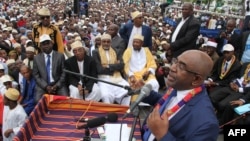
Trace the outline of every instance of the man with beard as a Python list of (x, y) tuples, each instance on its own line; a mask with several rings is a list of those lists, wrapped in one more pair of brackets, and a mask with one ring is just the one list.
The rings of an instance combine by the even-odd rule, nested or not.
[(156, 81), (155, 73), (157, 66), (154, 58), (150, 51), (147, 47), (142, 47), (144, 37), (138, 34), (135, 34), (133, 38), (133, 46), (132, 48), (130, 47), (126, 49), (123, 55), (123, 60), (125, 65), (124, 70), (125, 73), (128, 78), (130, 85), (132, 88), (136, 88), (140, 87), (144, 84), (151, 84), (154, 91), (158, 92), (159, 88), (159, 84), (157, 80)]
[[(106, 81), (124, 86), (129, 86), (128, 82), (124, 79), (122, 78), (121, 73), (121, 72), (124, 68), (124, 64), (122, 58), (122, 56), (118, 56), (116, 51), (111, 47), (111, 36), (108, 34), (104, 34), (101, 38), (101, 46), (97, 49), (93, 51), (93, 57), (96, 61), (97, 65), (98, 78), (104, 81)], [(116, 86), (104, 83), (105, 82), (98, 82), (98, 86), (100, 87), (102, 95), (102, 101), (105, 103), (112, 103), (116, 102), (123, 105), (129, 105), (130, 103), (130, 96), (125, 95), (129, 92), (123, 88)]]

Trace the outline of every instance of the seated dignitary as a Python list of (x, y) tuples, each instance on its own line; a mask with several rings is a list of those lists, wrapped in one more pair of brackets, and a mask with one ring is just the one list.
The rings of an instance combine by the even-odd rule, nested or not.
[(159, 84), (155, 76), (155, 71), (157, 67), (155, 60), (149, 49), (150, 48), (142, 47), (144, 38), (142, 35), (136, 34), (133, 38), (133, 47), (130, 47), (126, 49), (123, 55), (123, 60), (125, 65), (124, 69), (125, 73), (128, 78), (130, 85), (132, 88), (136, 88), (141, 87), (137, 85), (141, 85), (145, 84), (151, 84), (154, 91), (158, 92), (159, 86)]
[(28, 116), (31, 113), (34, 108), (36, 103), (35, 102), (35, 92), (36, 82), (32, 74), (32, 70), (29, 66), (23, 65), (20, 68), (20, 72), (22, 75), (23, 76), (22, 83), (21, 98), (19, 100), (20, 104), (24, 107), (24, 109)]
[(165, 95), (162, 95), (151, 90), (150, 95), (143, 100), (145, 102), (155, 106), (154, 110), (150, 113), (142, 129), (143, 141), (155, 141), (153, 140), (162, 141), (216, 141), (217, 137), (219, 133), (219, 128), (217, 119), (214, 112), (213, 107), (207, 94), (207, 89), (203, 86), (203, 82), (209, 74), (213, 66), (213, 62), (209, 56), (205, 53), (201, 51), (197, 50), (188, 50), (179, 55), (178, 58), (173, 59), (167, 79), (167, 84), (169, 87)]
[[(240, 103), (239, 104), (240, 105), (244, 104), (250, 97), (250, 63), (244, 63), (240, 72), (240, 75), (241, 77), (235, 80), (230, 83), (229, 87), (224, 87), (215, 91), (214, 91), (210, 94), (210, 98), (213, 104), (217, 111), (217, 116), (221, 125), (233, 119), (233, 115), (231, 111), (229, 110), (231, 106), (231, 101), (235, 101), (236, 100), (241, 99), (242, 102)], [(233, 104), (233, 107), (236, 107), (238, 104), (237, 102), (237, 104)], [(227, 111), (226, 109), (227, 107)]]
[(221, 126), (229, 124), (235, 124), (235, 122), (234, 117), (236, 120), (236, 118), (239, 120), (237, 120), (236, 124), (248, 124), (249, 126), (250, 122), (250, 119), (249, 112), (244, 115), (243, 114), (243, 118), (239, 119), (238, 118), (239, 116), (235, 111), (234, 109), (239, 106), (243, 106), (245, 104), (250, 104), (250, 92), (249, 92), (244, 95), (243, 95), (238, 99), (233, 100), (228, 103), (225, 108), (223, 112), (222, 111), (220, 118), (219, 116), (219, 120), (220, 124), (224, 124), (222, 125)]
[(219, 59), (219, 56), (216, 51), (217, 45), (218, 44), (212, 41), (207, 41), (204, 48), (205, 48), (206, 53), (210, 56), (214, 63)]
[[(74, 56), (73, 56), (69, 58), (65, 61), (65, 69), (73, 72), (78, 73), (92, 77), (97, 78), (97, 72), (96, 63), (94, 59), (86, 54), (85, 50), (83, 47), (82, 43), (80, 41), (76, 41), (70, 45), (73, 51)], [(76, 75), (71, 74), (67, 73), (66, 76), (67, 83), (69, 87), (69, 89), (70, 97), (83, 99), (84, 97), (87, 101), (88, 100), (100, 101), (102, 97), (101, 98), (101, 93), (99, 88), (95, 80), (84, 77), (82, 78)]]
[[(124, 68), (124, 64), (122, 58), (122, 56), (117, 56), (117, 54), (115, 50), (111, 47), (111, 36), (108, 34), (104, 34), (101, 38), (101, 46), (97, 49), (92, 52), (93, 53), (93, 57), (96, 61), (97, 65), (98, 78), (104, 81), (106, 81), (124, 86), (129, 86), (128, 82), (124, 79), (122, 78), (121, 73), (121, 72)], [(126, 96), (128, 92), (126, 89), (116, 86), (102, 82), (98, 82), (98, 86), (100, 87), (102, 95), (102, 101), (105, 103), (112, 103), (116, 102), (121, 104), (124, 105), (129, 105), (131, 97), (130, 96)]]
[(39, 39), (42, 52), (35, 56), (33, 62), (33, 75), (36, 81), (36, 93), (35, 98), (36, 102), (38, 102), (44, 94), (64, 95), (67, 96), (68, 94), (67, 88), (65, 84), (65, 74), (63, 70), (64, 68), (64, 64), (65, 58), (64, 60), (64, 55), (54, 50), (53, 49), (53, 42), (48, 34), (43, 34)]
[(211, 75), (205, 83), (209, 89), (209, 93), (210, 95), (213, 91), (217, 91), (216, 90), (226, 86), (229, 86), (230, 82), (238, 77), (242, 65), (241, 64), (234, 54), (234, 48), (231, 44), (227, 44), (223, 46), (223, 56), (218, 59), (215, 63), (212, 70)]

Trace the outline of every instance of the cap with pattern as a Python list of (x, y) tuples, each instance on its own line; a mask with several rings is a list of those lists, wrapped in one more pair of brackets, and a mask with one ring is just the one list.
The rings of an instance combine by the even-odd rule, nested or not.
[(20, 95), (19, 91), (14, 88), (11, 88), (7, 89), (7, 90), (4, 95), (5, 95), (5, 98), (6, 96), (9, 100), (16, 101), (17, 101)]
[(43, 16), (50, 16), (50, 12), (48, 8), (44, 7), (44, 8), (39, 9), (37, 12), (38, 15)]
[(74, 42), (71, 44), (71, 46), (72, 50), (76, 48), (80, 48), (83, 47), (82, 42), (78, 40)]
[(133, 12), (131, 14), (132, 19), (133, 21), (136, 17), (141, 16), (142, 16), (142, 13), (138, 11)]
[(138, 39), (142, 41), (144, 40), (144, 36), (143, 36), (139, 34), (135, 34), (133, 37), (133, 39)]
[(108, 34), (104, 34), (101, 36), (101, 40), (107, 39), (111, 40), (111, 36)]

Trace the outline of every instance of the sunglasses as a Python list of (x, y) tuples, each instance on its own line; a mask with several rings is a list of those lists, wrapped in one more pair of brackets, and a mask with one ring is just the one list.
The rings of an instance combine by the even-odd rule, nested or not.
[(44, 20), (45, 18), (48, 19), (51, 17), (49, 16), (42, 16), (41, 19)]

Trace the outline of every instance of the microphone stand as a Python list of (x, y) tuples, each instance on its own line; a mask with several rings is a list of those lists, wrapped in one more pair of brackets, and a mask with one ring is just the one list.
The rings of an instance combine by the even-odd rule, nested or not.
[(90, 133), (89, 128), (86, 128), (85, 131), (85, 136), (83, 137), (83, 141), (91, 141)]
[(133, 113), (134, 118), (132, 126), (130, 133), (129, 140), (127, 141), (133, 141), (134, 132), (136, 127), (137, 121), (139, 118), (139, 114), (140, 112), (138, 104), (137, 106), (132, 113)]
[(118, 84), (107, 81), (101, 80), (97, 78), (93, 77), (83, 74), (77, 73), (64, 69), (63, 71), (66, 73), (67, 73), (79, 76), (84, 78), (88, 78), (93, 80), (106, 83), (112, 85), (120, 87), (125, 89), (129, 91), (133, 90), (128, 86), (125, 86)]

